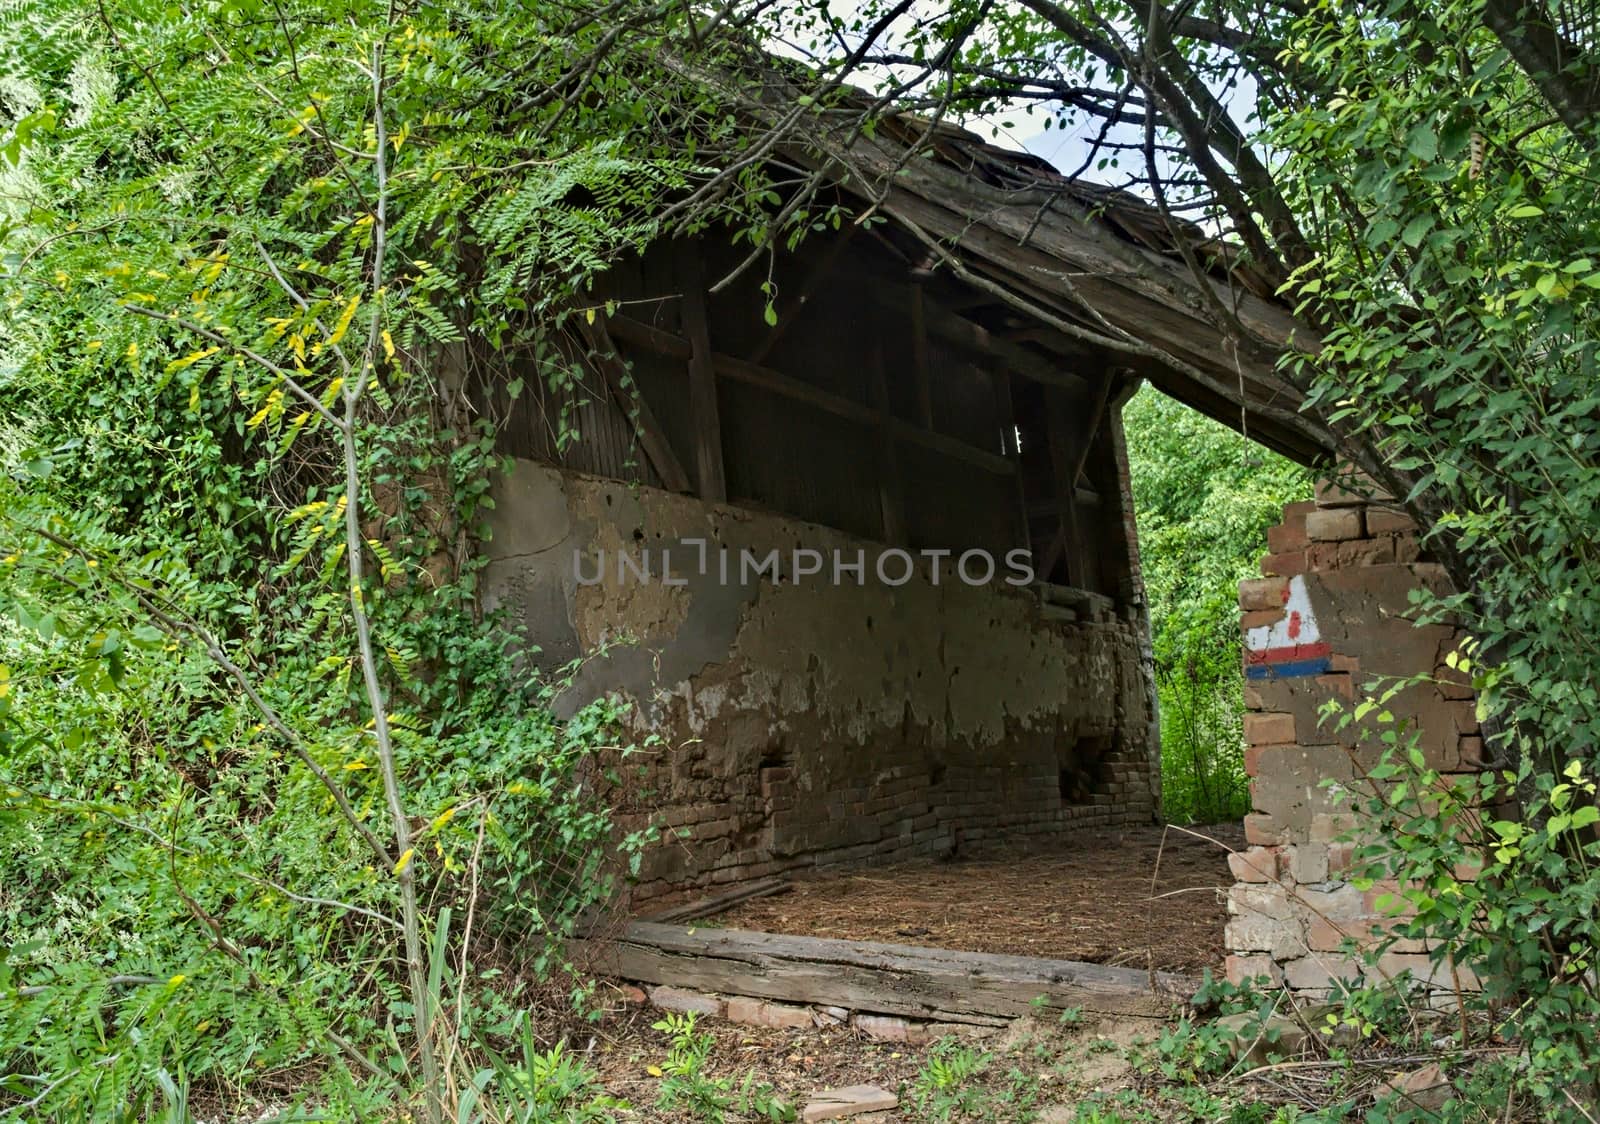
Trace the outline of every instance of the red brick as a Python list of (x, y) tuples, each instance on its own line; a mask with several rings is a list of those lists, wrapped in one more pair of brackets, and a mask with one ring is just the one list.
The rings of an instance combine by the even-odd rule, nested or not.
[(1415, 523), (1407, 512), (1384, 507), (1375, 506), (1368, 508), (1366, 515), (1367, 532), (1372, 535), (1395, 533), (1413, 533), (1416, 529)]
[(1292, 576), (1305, 573), (1307, 569), (1307, 553), (1303, 550), (1291, 552), (1271, 553), (1261, 558), (1260, 569), (1265, 576)]
[(1328, 843), (1329, 872), (1330, 877), (1344, 874), (1350, 871), (1354, 863), (1356, 846), (1352, 843)]
[(1229, 982), (1237, 985), (1260, 976), (1269, 977), (1275, 983), (1282, 983), (1283, 972), (1270, 956), (1262, 955), (1228, 955), (1225, 960), (1225, 973)]
[(913, 1038), (913, 1028), (907, 1020), (897, 1017), (856, 1014), (851, 1019), (852, 1025), (867, 1037), (876, 1041), (907, 1042)]
[(1244, 579), (1238, 583), (1238, 593), (1240, 608), (1246, 610), (1267, 610), (1281, 616), (1281, 611), (1288, 598), (1288, 584), (1281, 578)]
[(735, 997), (728, 999), (726, 1017), (731, 1021), (747, 1025), (781, 1029), (812, 1029), (815, 1023), (809, 1008), (787, 1004), (773, 1003), (751, 997)]
[(1313, 542), (1333, 542), (1358, 539), (1364, 537), (1364, 522), (1362, 509), (1358, 507), (1317, 510), (1307, 516), (1306, 525), (1307, 536)]
[(1385, 536), (1378, 539), (1356, 539), (1338, 542), (1324, 542), (1313, 545), (1307, 552), (1308, 567), (1315, 572), (1366, 566), (1386, 565), (1399, 561), (1396, 552), (1396, 539), (1392, 536)]
[(659, 986), (650, 990), (649, 997), (652, 1004), (660, 1009), (686, 1013), (696, 1013), (721, 1018), (726, 1008), (721, 998), (687, 989), (665, 986)]
[(1255, 628), (1273, 625), (1283, 619), (1284, 613), (1280, 608), (1273, 610), (1252, 610), (1241, 613), (1241, 629), (1245, 631)]
[(1244, 732), (1246, 741), (1253, 745), (1282, 745), (1295, 743), (1296, 739), (1294, 715), (1286, 713), (1259, 712), (1244, 715)]
[(1308, 543), (1303, 521), (1288, 523), (1269, 528), (1267, 532), (1268, 550), (1273, 553), (1287, 553), (1303, 550)]
[(1243, 770), (1248, 777), (1254, 778), (1283, 771), (1283, 758), (1287, 753), (1298, 752), (1298, 747), (1291, 744), (1274, 744), (1270, 745), (1247, 745), (1243, 752)]
[(1341, 957), (1317, 956), (1306, 956), (1284, 965), (1285, 980), (1288, 986), (1297, 991), (1327, 992), (1339, 985), (1342, 980), (1361, 978), (1361, 970), (1358, 962)]
[(1354, 691), (1351, 676), (1344, 674), (1331, 674), (1318, 676), (1314, 679), (1318, 686), (1322, 687), (1332, 693), (1336, 693), (1349, 700), (1354, 700)]
[(1242, 818), (1247, 843), (1254, 845), (1276, 845), (1281, 843), (1282, 829), (1274, 818), (1269, 815), (1258, 813), (1249, 813)]
[(1229, 867), (1236, 881), (1254, 883), (1276, 881), (1279, 871), (1280, 851), (1274, 847), (1253, 847), (1244, 852), (1231, 852), (1228, 857)]

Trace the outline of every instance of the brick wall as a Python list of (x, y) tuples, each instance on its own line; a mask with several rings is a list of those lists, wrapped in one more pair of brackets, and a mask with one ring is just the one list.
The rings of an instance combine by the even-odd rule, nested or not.
[(1339, 733), (1319, 713), (1329, 699), (1352, 705), (1372, 677), (1432, 673), (1435, 681), (1405, 690), (1385, 707), (1419, 733), (1426, 762), (1445, 773), (1472, 771), (1483, 751), (1471, 689), (1444, 662), (1461, 639), (1457, 629), (1441, 625), (1417, 627), (1410, 619), (1410, 594), (1418, 588), (1447, 592), (1449, 579), (1421, 551), (1412, 521), (1384, 496), (1370, 502), (1324, 482), (1312, 501), (1287, 505), (1282, 524), (1269, 531), (1261, 578), (1240, 583), (1241, 621), (1246, 640), (1246, 771), (1250, 775), (1253, 811), (1245, 820), (1248, 850), (1230, 857), (1236, 884), (1230, 893), (1227, 974), (1233, 981), (1264, 974), (1299, 991), (1322, 994), (1334, 981), (1409, 970), (1426, 981), (1432, 970), (1423, 945), (1401, 941), (1373, 968), (1339, 951), (1346, 936), (1370, 945), (1385, 923), (1375, 901), (1397, 887), (1380, 885), (1364, 891), (1348, 882), (1361, 796), (1343, 797), (1381, 754), (1381, 745), (1355, 725)]

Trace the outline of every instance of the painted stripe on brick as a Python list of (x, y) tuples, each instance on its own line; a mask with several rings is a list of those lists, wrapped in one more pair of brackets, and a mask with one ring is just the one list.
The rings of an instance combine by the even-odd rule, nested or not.
[(1282, 663), (1328, 657), (1332, 654), (1331, 644), (1324, 642), (1271, 648), (1260, 651), (1247, 651), (1245, 655), (1246, 663), (1250, 665)]
[(1261, 663), (1249, 665), (1245, 669), (1246, 678), (1252, 680), (1304, 677), (1329, 673), (1331, 666), (1331, 659), (1324, 657), (1277, 663)]

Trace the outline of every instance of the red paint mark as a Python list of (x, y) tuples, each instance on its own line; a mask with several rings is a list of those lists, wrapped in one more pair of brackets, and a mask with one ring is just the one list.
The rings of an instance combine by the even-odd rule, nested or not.
[(1292, 640), (1297, 639), (1301, 631), (1301, 615), (1299, 611), (1292, 611), (1289, 616), (1287, 630), (1287, 635)]
[(1261, 650), (1245, 651), (1245, 661), (1246, 665), (1260, 665), (1331, 656), (1331, 644), (1324, 642), (1299, 644), (1277, 647)]
[(1287, 604), (1290, 597), (1290, 589), (1286, 586), (1281, 592), (1281, 604)]

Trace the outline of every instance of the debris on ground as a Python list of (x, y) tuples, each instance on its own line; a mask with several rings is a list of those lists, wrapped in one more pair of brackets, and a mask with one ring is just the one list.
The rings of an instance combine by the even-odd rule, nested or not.
[(856, 1085), (843, 1088), (827, 1090), (813, 1096), (802, 1111), (800, 1119), (805, 1122), (829, 1120), (857, 1116), (867, 1113), (888, 1111), (898, 1107), (899, 1097), (873, 1085)]

